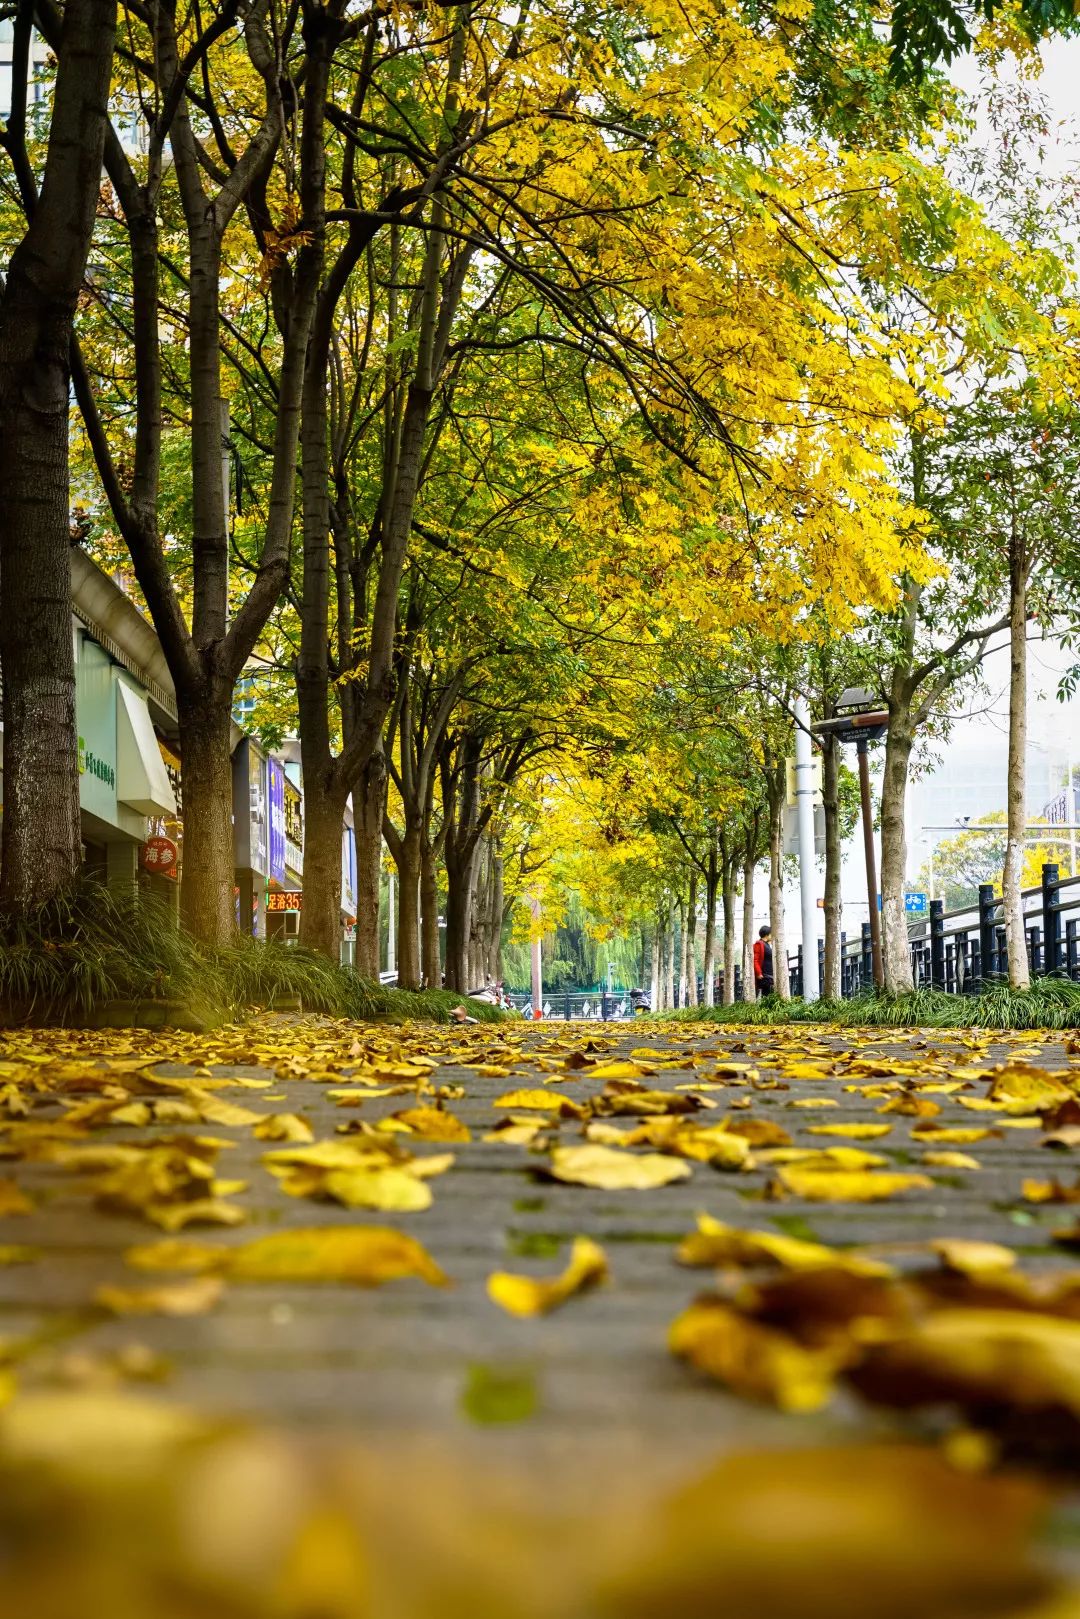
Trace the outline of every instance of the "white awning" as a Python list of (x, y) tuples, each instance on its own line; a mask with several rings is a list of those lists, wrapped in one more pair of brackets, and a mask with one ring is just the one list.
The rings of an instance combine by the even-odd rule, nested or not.
[(175, 815), (177, 806), (144, 697), (121, 679), (117, 684), (117, 800), (150, 817)]

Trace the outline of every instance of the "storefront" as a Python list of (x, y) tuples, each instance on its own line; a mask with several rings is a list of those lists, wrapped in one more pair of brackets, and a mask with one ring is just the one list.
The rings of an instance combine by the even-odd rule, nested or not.
[(253, 738), (243, 737), (233, 752), (233, 814), (237, 925), (242, 932), (249, 932), (259, 938), (266, 938), (266, 904), (270, 857), (267, 757)]
[(79, 624), (75, 632), (79, 783), (86, 870), (103, 881), (135, 885), (151, 823), (177, 816), (178, 806), (148, 707), (146, 689), (100, 645), (87, 628)]

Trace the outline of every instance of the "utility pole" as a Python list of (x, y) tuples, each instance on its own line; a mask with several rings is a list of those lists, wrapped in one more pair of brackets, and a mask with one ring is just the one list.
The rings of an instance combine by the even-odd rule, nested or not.
[(874, 986), (880, 990), (884, 985), (884, 978), (881, 939), (881, 917), (878, 905), (878, 889), (867, 739), (860, 737), (856, 743), (859, 766), (861, 805), (871, 941)]
[(816, 884), (814, 821), (814, 769), (811, 744), (809, 703), (805, 696), (797, 695), (794, 702), (795, 738), (795, 781), (802, 931), (802, 991), (804, 1002), (816, 1001), (821, 993), (818, 978)]
[(542, 940), (539, 930), (541, 910), (539, 899), (533, 895), (530, 900), (530, 908), (532, 920), (531, 955), (531, 974), (533, 1014), (535, 1020), (543, 1017), (542, 965)]

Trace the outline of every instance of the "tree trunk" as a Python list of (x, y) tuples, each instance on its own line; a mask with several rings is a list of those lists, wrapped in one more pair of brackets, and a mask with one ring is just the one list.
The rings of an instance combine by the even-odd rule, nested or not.
[(841, 846), (839, 816), (839, 745), (831, 738), (823, 744), (823, 810), (825, 826), (825, 924), (823, 997), (827, 999), (839, 999), (841, 994)]
[[(116, 24), (116, 0), (69, 0), (64, 10), (44, 179), (26, 232), (11, 258), (0, 303), (0, 660), (3, 669), (4, 781), (3, 845), (0, 904), (8, 911), (24, 915), (69, 883), (82, 863), (70, 574), (69, 428), (70, 360), (74, 315), (92, 235), (99, 192)], [(24, 157), (25, 95), (17, 86), (18, 64), (7, 80), (16, 100), (6, 121), (9, 148)], [(20, 7), (13, 49), (25, 61), (30, 52), (30, 10)]]
[(665, 991), (665, 1001), (666, 1009), (670, 1010), (674, 1008), (675, 1002), (676, 928), (676, 908), (673, 896), (669, 895), (666, 908)]
[(650, 1005), (654, 1012), (661, 1010), (661, 924), (658, 910), (654, 924), (651, 948)]
[(303, 890), (300, 937), (303, 946), (338, 962), (341, 956), (342, 833), (346, 794), (332, 783), (326, 785), (310, 774), (305, 777), (305, 804)]
[(502, 942), (504, 905), (504, 864), (497, 839), (492, 847), (491, 930), (489, 940), (489, 969), (492, 980), (498, 985), (503, 982), (503, 946)]
[(774, 974), (774, 991), (782, 999), (789, 999), (790, 991), (786, 944), (783, 887), (783, 822), (784, 796), (778, 793), (770, 807), (769, 907)]
[[(377, 983), (381, 969), (379, 921), (383, 844), (382, 832), (385, 809), (387, 775), (385, 758), (381, 750), (373, 754), (352, 790), (356, 855), (357, 910), (355, 968), (362, 978)], [(337, 855), (340, 863), (340, 835)]]
[[(184, 855), (181, 888), (181, 918), (186, 929), (204, 944), (223, 947), (236, 933), (234, 856), (232, 818), (233, 804), (231, 745), (231, 683), (224, 682), (194, 698), (178, 691), (177, 699), (183, 779)], [(250, 931), (248, 919), (244, 919), (243, 931)]]
[(717, 887), (719, 879), (716, 841), (715, 836), (711, 841), (706, 876), (706, 910), (703, 969), (703, 1004), (711, 1008), (715, 1003), (716, 907)]
[(890, 722), (886, 740), (885, 764), (881, 796), (881, 846), (882, 948), (885, 991), (892, 995), (911, 993), (913, 982), (904, 894), (907, 852), (905, 815), (907, 782), (913, 739), (909, 700), (895, 694), (890, 703)]
[(441, 988), (442, 974), (440, 961), (438, 903), (438, 862), (428, 831), (426, 829), (421, 844), (421, 873), (420, 877), (422, 970), (425, 988)]
[(753, 965), (754, 925), (754, 881), (757, 853), (748, 851), (744, 859), (743, 870), (742, 960), (742, 976), (744, 1000), (753, 1001), (757, 999)]
[(697, 1006), (697, 957), (696, 953), (697, 931), (697, 906), (698, 874), (696, 868), (690, 874), (685, 913), (686, 957), (686, 1006)]
[(735, 998), (735, 947), (736, 939), (735, 916), (736, 881), (736, 859), (732, 856), (724, 860), (722, 871), (722, 898), (724, 923), (723, 936), (723, 974), (722, 1001), (724, 1005), (733, 1005)]
[[(1010, 988), (1024, 991), (1031, 985), (1022, 899), (1022, 878), (1025, 849), (1027, 710), (1026, 699), (1027, 661), (1027, 577), (1022, 541), (1015, 531), (1010, 537), (1009, 556), (1010, 586), (1009, 613), (1010, 656), (1007, 798), (1007, 838), (1003, 877), (1003, 908), (1007, 945)], [(1073, 820), (1071, 792), (1066, 795), (1069, 822)]]
[(420, 988), (421, 971), (419, 893), (420, 863), (420, 841), (418, 828), (408, 826), (394, 853), (398, 871), (398, 925), (397, 940), (398, 962), (398, 982), (401, 988), (416, 990)]

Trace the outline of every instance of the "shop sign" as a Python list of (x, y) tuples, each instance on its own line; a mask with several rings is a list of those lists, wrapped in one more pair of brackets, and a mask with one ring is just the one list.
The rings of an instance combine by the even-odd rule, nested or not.
[(78, 742), (79, 775), (89, 775), (101, 781), (111, 789), (115, 790), (116, 780), (114, 767), (87, 747), (83, 737), (79, 735)]
[(284, 787), (285, 863), (287, 868), (298, 874), (302, 871), (303, 855), (303, 799), (299, 788), (286, 775)]
[(268, 893), (266, 899), (266, 913), (297, 912), (302, 910), (303, 890), (277, 892), (273, 891)]
[(140, 856), (140, 864), (144, 870), (168, 876), (175, 876), (179, 853), (176, 843), (169, 837), (162, 835), (155, 835), (148, 838), (142, 846)]
[(286, 836), (285, 823), (285, 774), (281, 765), (276, 759), (267, 759), (267, 775), (269, 818), (269, 858), (268, 873), (271, 878), (279, 882), (283, 880), (285, 875)]

